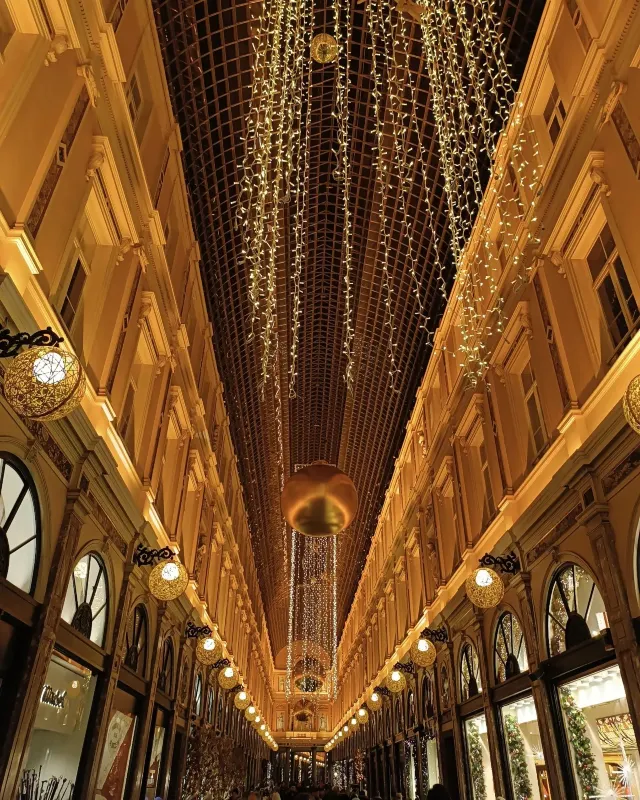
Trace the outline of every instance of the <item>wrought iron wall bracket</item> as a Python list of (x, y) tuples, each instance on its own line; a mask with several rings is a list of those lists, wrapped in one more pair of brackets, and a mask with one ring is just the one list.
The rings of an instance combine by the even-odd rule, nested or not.
[(0, 328), (0, 358), (12, 357), (17, 355), (22, 347), (26, 347), (30, 348), (40, 346), (57, 346), (65, 340), (57, 334), (50, 327), (34, 332), (35, 333), (20, 332), (12, 334), (8, 328)]
[(373, 690), (374, 693), (377, 693), (387, 698), (391, 696), (391, 693), (389, 689), (383, 686), (375, 686)]
[(187, 639), (198, 638), (203, 638), (211, 635), (212, 632), (210, 627), (205, 625), (200, 627), (196, 626), (193, 622), (188, 622), (185, 629), (185, 636)]
[(171, 548), (167, 546), (160, 549), (152, 549), (140, 544), (139, 544), (132, 558), (134, 564), (141, 566), (155, 565), (156, 561), (169, 560), (173, 558), (175, 554)]
[(423, 638), (427, 638), (433, 642), (444, 643), (448, 642), (448, 633), (445, 627), (443, 626), (439, 628), (424, 628), (420, 635)]
[(520, 563), (516, 553), (512, 551), (510, 554), (503, 556), (494, 556), (490, 553), (486, 553), (479, 560), (479, 566), (484, 567), (493, 568), (498, 570), (504, 574), (515, 574), (520, 571)]
[(399, 662), (395, 662), (393, 669), (407, 674), (415, 674), (415, 668), (413, 663), (414, 662), (410, 661), (406, 663)]
[(222, 658), (215, 662), (211, 666), (211, 670), (215, 670), (230, 666), (231, 664), (230, 660), (226, 658)]

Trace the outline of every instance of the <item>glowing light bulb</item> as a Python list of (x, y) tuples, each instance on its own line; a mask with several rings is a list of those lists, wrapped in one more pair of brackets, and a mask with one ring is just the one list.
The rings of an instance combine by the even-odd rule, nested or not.
[(259, 723), (261, 719), (260, 715), (257, 715), (254, 722)]
[(378, 693), (374, 692), (371, 696), (371, 700), (375, 703), (378, 702), (379, 698), (379, 697)]
[(364, 709), (359, 709), (358, 714), (361, 717), (365, 715), (365, 713)]
[(224, 677), (229, 678), (233, 677), (234, 672), (232, 667), (227, 667), (224, 671)]
[(426, 652), (429, 648), (429, 644), (428, 640), (422, 638), (418, 640), (417, 649), (422, 652)]
[(353, 726), (357, 725), (357, 721), (356, 717), (352, 717), (351, 721), (351, 725)]
[(215, 649), (216, 644), (215, 640), (211, 637), (208, 637), (203, 643), (203, 649), (207, 651), (211, 651)]
[(476, 584), (481, 587), (488, 587), (493, 583), (493, 579), (489, 571), (485, 569), (478, 569), (475, 580)]
[(39, 382), (48, 385), (55, 385), (66, 379), (66, 370), (64, 360), (60, 354), (54, 351), (50, 351), (35, 359), (33, 363), (32, 372), (35, 379)]
[(346, 724), (343, 728), (343, 730), (345, 733), (348, 732), (348, 727)]
[(254, 706), (252, 705), (251, 704), (248, 708), (249, 715), (250, 714), (254, 714), (256, 710)]
[(163, 579), (169, 582), (171, 582), (179, 578), (180, 572), (178, 565), (174, 563), (170, 562), (162, 567), (161, 574)]
[(238, 696), (240, 701), (245, 701), (247, 697), (247, 693), (244, 691), (240, 691)]
[(401, 673), (399, 671), (395, 670), (391, 673), (391, 679), (395, 682), (399, 681), (401, 677)]
[(266, 729), (266, 725), (264, 723), (260, 725), (260, 730), (264, 730)]

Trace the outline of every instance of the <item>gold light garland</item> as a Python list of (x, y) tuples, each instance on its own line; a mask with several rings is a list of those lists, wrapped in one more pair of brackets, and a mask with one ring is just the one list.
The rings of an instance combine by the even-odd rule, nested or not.
[(50, 421), (62, 418), (78, 407), (84, 395), (86, 384), (85, 374), (79, 361), (73, 353), (56, 347), (48, 346), (40, 346), (24, 350), (15, 357), (6, 370), (4, 380), (4, 393), (8, 403), (19, 415), (35, 420)]

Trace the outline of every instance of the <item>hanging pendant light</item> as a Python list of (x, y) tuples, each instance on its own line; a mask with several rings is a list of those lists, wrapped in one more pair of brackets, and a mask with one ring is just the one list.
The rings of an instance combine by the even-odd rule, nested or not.
[(215, 663), (221, 658), (222, 652), (222, 647), (216, 637), (212, 636), (208, 636), (203, 638), (198, 639), (196, 647), (196, 657), (199, 662), (204, 665), (210, 665)]
[(313, 60), (323, 65), (335, 61), (338, 55), (338, 46), (336, 40), (332, 35), (325, 33), (319, 33), (312, 39), (310, 52)]
[(432, 666), (436, 659), (437, 654), (435, 646), (430, 640), (421, 637), (411, 645), (410, 659), (417, 665), (421, 667), (428, 667)]
[(230, 689), (237, 685), (239, 681), (239, 676), (236, 670), (233, 666), (226, 666), (221, 669), (218, 676), (218, 682), (221, 688), (226, 689), (224, 690)]
[(167, 601), (176, 599), (182, 595), (187, 588), (189, 577), (186, 569), (178, 559), (175, 558), (169, 561), (160, 562), (150, 571), (148, 583), (149, 590), (154, 597), (160, 600)]
[(59, 419), (67, 415), (79, 406), (85, 392), (86, 382), (85, 374), (79, 361), (73, 353), (51, 346), (40, 346), (26, 350), (17, 355), (6, 370), (4, 384), (5, 397), (13, 409), (20, 415), (34, 420), (49, 421)]
[(358, 505), (358, 496), (354, 484), (346, 474), (337, 468), (319, 460), (299, 470), (289, 477), (283, 487), (281, 498), (281, 508), (286, 521), (295, 530), (307, 536), (323, 536), (339, 534), (349, 526), (357, 513)]
[(374, 691), (367, 700), (367, 705), (371, 711), (376, 711), (381, 708), (382, 704), (382, 695), (378, 692)]
[(251, 704), (251, 699), (248, 693), (243, 688), (237, 692), (234, 699), (234, 703), (235, 707), (239, 710), (244, 710), (248, 708)]
[(493, 570), (487, 567), (480, 567), (473, 572), (467, 579), (465, 584), (467, 596), (472, 603), (478, 607), (485, 609), (492, 608), (498, 605), (504, 594), (504, 584), (502, 578)]
[(252, 704), (246, 708), (245, 713), (245, 717), (248, 721), (253, 722), (257, 715), (257, 711), (254, 705)]
[(357, 716), (359, 724), (363, 725), (367, 723), (369, 718), (368, 712), (365, 707), (361, 707), (358, 711), (356, 716)]
[(627, 422), (636, 433), (640, 434), (640, 375), (634, 378), (630, 381), (623, 397), (623, 412)]
[(392, 693), (399, 693), (403, 691), (406, 686), (406, 679), (404, 674), (402, 671), (393, 669), (386, 680), (386, 686)]

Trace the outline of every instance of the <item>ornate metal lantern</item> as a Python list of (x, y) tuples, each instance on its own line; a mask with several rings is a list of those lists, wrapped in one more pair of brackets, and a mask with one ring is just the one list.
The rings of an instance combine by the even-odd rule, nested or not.
[(319, 33), (313, 39), (311, 45), (311, 56), (314, 61), (321, 64), (326, 64), (336, 60), (338, 53), (338, 46), (336, 40), (332, 35), (325, 33)]
[(84, 395), (86, 384), (85, 374), (76, 356), (72, 353), (53, 346), (39, 346), (24, 351), (16, 356), (5, 372), (5, 395), (8, 402), (18, 414), (31, 419), (49, 421), (62, 418), (78, 407)]
[(423, 667), (428, 667), (432, 666), (436, 659), (436, 654), (437, 656), (435, 645), (427, 639), (421, 637), (412, 644), (410, 655), (411, 660), (418, 666)]
[(381, 708), (382, 704), (382, 695), (378, 692), (374, 691), (367, 700), (367, 705), (371, 711), (376, 711)]
[(340, 533), (349, 526), (357, 513), (358, 497), (354, 484), (344, 472), (324, 462), (319, 461), (297, 471), (285, 482), (281, 497), (281, 508), (286, 521), (294, 530), (309, 536), (326, 536)]
[(358, 723), (362, 725), (368, 723), (369, 715), (366, 707), (362, 707), (358, 710), (357, 715)]
[(221, 658), (222, 650), (220, 643), (214, 636), (211, 635), (206, 637), (198, 639), (196, 647), (196, 657), (199, 662), (204, 665), (211, 665), (215, 663)]
[(351, 730), (354, 730), (358, 725), (359, 721), (356, 715), (354, 715), (350, 720), (350, 726)]
[(253, 722), (257, 715), (257, 711), (254, 705), (252, 704), (246, 708), (245, 713), (245, 717), (248, 721)]
[(465, 586), (467, 595), (473, 604), (480, 608), (486, 609), (496, 607), (501, 600), (504, 594), (504, 584), (502, 578), (493, 570), (487, 567), (479, 567), (467, 578)]
[(248, 693), (243, 688), (237, 692), (234, 699), (234, 703), (235, 707), (239, 710), (244, 710), (248, 708), (251, 704), (251, 699)]
[(400, 693), (406, 688), (406, 679), (404, 674), (401, 670), (393, 669), (386, 679), (385, 684), (388, 689), (393, 693)]
[(221, 669), (218, 676), (218, 682), (221, 688), (228, 690), (238, 685), (239, 677), (237, 670), (233, 666), (229, 665)]
[(160, 600), (167, 601), (176, 599), (183, 594), (188, 584), (189, 577), (186, 569), (178, 559), (174, 558), (173, 560), (158, 563), (151, 571), (148, 582), (149, 590), (153, 596)]
[(636, 433), (640, 434), (640, 375), (632, 379), (629, 384), (623, 397), (623, 412), (627, 422)]

